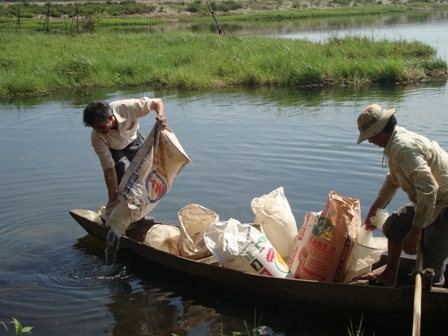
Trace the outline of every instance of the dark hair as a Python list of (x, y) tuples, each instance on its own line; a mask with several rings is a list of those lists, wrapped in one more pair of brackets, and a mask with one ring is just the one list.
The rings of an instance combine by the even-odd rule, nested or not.
[(390, 134), (394, 129), (397, 124), (397, 120), (394, 115), (392, 115), (386, 125), (383, 129), (383, 132), (388, 133)]
[(87, 105), (83, 112), (83, 122), (86, 127), (91, 127), (94, 121), (104, 122), (113, 114), (113, 110), (107, 102), (103, 101), (93, 101)]

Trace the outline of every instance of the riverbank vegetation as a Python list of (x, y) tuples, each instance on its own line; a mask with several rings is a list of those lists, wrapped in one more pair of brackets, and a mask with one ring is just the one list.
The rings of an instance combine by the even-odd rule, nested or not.
[(186, 90), (203, 89), (218, 89), (235, 86), (284, 86), (293, 87), (316, 86), (356, 86), (376, 84), (389, 84), (415, 82), (437, 78), (447, 78), (447, 63), (435, 56), (435, 49), (421, 42), (398, 40), (376, 40), (364, 36), (330, 37), (326, 42), (315, 42), (282, 38), (221, 36), (216, 34), (197, 34), (183, 31), (179, 32), (146, 34), (136, 33), (115, 33), (60, 35), (36, 33), (16, 34), (12, 33), (0, 34), (0, 100), (18, 96), (35, 95), (63, 89), (86, 89), (90, 87), (123, 87), (137, 85), (152, 87), (177, 88)]
[[(0, 30), (4, 32), (9, 31), (44, 31), (48, 33), (77, 33), (90, 32), (101, 27), (122, 27), (158, 25), (168, 21), (207, 22), (214, 22), (209, 10), (204, 1), (196, 1), (188, 3), (182, 2), (171, 7), (146, 3), (137, 3), (133, 1), (125, 1), (118, 3), (109, 2), (105, 3), (88, 2), (84, 3), (49, 3), (45, 5), (26, 2), (11, 4), (0, 3)], [(219, 21), (223, 22), (242, 21), (257, 21), (287, 20), (320, 17), (349, 16), (372, 14), (382, 14), (405, 11), (404, 7), (392, 6), (367, 6), (362, 8), (349, 7), (342, 11), (338, 9), (297, 9), (291, 10), (287, 8), (283, 10), (265, 11), (260, 10), (254, 11), (240, 10), (242, 5), (231, 0), (226, 0), (222, 3), (211, 2), (209, 7), (219, 15)]]
[[(209, 9), (201, 1), (197, 1), (193, 4), (199, 3), (199, 8), (188, 6), (175, 10), (161, 7), (145, 5), (138, 13), (136, 9), (128, 9), (124, 7), (116, 10), (105, 5), (98, 5), (94, 4), (79, 6), (75, 4), (63, 5), (57, 9), (54, 4), (46, 4), (48, 6), (19, 4), (5, 8), (0, 7), (0, 30), (33, 30), (38, 31), (43, 29), (43, 22), (48, 21), (52, 33), (67, 32), (66, 28), (76, 22), (80, 21), (84, 23), (93, 19), (96, 27), (120, 27), (158, 25), (172, 21), (196, 23), (215, 22)], [(278, 21), (319, 18), (350, 17), (370, 15), (383, 15), (406, 12), (410, 10), (414, 11), (414, 7), (392, 6), (382, 6), (372, 5), (360, 7), (334, 8), (319, 9), (315, 8), (301, 9), (297, 8), (267, 11), (249, 11), (245, 10), (223, 11), (220, 4), (211, 3), (211, 9), (220, 22)], [(448, 11), (448, 5), (443, 7)], [(416, 8), (415, 12), (420, 11)]]
[(433, 0), (429, 1), (417, 0), (209, 0), (161, 0), (157, 1), (131, 0), (114, 1), (110, 0), (102, 1), (103, 0), (80, 1), (64, 0), (56, 2), (29, 1), (10, 1), (0, 2), (0, 18), (40, 18), (48, 16), (54, 19), (65, 17), (71, 18), (77, 15), (86, 16), (96, 11), (100, 11), (105, 17), (124, 18), (139, 16), (152, 16), (167, 20), (177, 20), (181, 19), (190, 20), (201, 17), (210, 17), (210, 8), (223, 19), (246, 19), (256, 17), (275, 19), (283, 19), (321, 17), (381, 14), (425, 9), (447, 9), (448, 0)]
[[(219, 11), (219, 21), (255, 20), (266, 21), (323, 16), (327, 17), (369, 14), (381, 14), (420, 8), (424, 3), (396, 1), (387, 6), (372, 1), (344, 2), (346, 0), (254, 0), (209, 2), (210, 6), (205, 9), (206, 2), (200, 0), (151, 3), (126, 0), (121, 2), (91, 2), (42, 3), (24, 2), (0, 4), (0, 100), (21, 96), (46, 94), (53, 91), (94, 87), (122, 87), (140, 85), (188, 90), (201, 89), (220, 89), (235, 86), (284, 86), (293, 87), (316, 86), (362, 86), (374, 84), (410, 83), (447, 77), (447, 62), (436, 57), (436, 49), (417, 41), (389, 40), (375, 40), (366, 36), (330, 37), (324, 43), (282, 38), (224, 36), (183, 31), (158, 33), (151, 30), (152, 25), (160, 24), (167, 20), (212, 21), (211, 11)], [(125, 26), (145, 27), (141, 32), (109, 28)], [(430, 4), (434, 6), (446, 6), (445, 2)]]

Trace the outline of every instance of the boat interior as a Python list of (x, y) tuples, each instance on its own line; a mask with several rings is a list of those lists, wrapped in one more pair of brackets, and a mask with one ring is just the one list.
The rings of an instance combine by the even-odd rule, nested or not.
[[(131, 223), (126, 231), (125, 235), (131, 239), (140, 243), (144, 242), (148, 230), (153, 226), (157, 224), (176, 225), (157, 222), (153, 217), (147, 216), (136, 222)], [(415, 283), (414, 277), (415, 273), (415, 259), (404, 257), (400, 263), (400, 268), (398, 278), (398, 287), (404, 287), (413, 286)], [(422, 279), (422, 288), (425, 290), (429, 290), (448, 293), (448, 281), (441, 287), (436, 287), (432, 285), (432, 277), (433, 273), (431, 269), (421, 271)], [(383, 254), (380, 260), (376, 263), (372, 265), (372, 271), (379, 273), (386, 267), (387, 259), (387, 254)], [(193, 259), (197, 262), (207, 264), (218, 267), (222, 266), (212, 255), (201, 259)], [(381, 284), (366, 280), (357, 278), (353, 278), (348, 284), (361, 285), (381, 286)], [(104, 227), (104, 223), (96, 212), (94, 218), (87, 218), (90, 220)], [(445, 278), (448, 278), (448, 274), (445, 270)], [(259, 228), (259, 224), (253, 224), (258, 228)]]

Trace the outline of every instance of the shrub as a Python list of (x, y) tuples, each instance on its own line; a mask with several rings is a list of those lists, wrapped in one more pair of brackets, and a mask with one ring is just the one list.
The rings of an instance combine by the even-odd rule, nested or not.
[(203, 6), (200, 0), (197, 0), (193, 2), (188, 4), (186, 8), (186, 11), (190, 12), (195, 13), (199, 12), (202, 6)]

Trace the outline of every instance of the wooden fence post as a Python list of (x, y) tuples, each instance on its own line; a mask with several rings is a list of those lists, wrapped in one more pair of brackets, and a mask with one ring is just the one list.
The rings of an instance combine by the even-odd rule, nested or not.
[(50, 4), (52, 3), (48, 3), (47, 12), (46, 18), (44, 22), (44, 28), (42, 28), (48, 32), (49, 32), (49, 26), (50, 10)]
[(73, 27), (73, 23), (76, 17), (77, 28), (77, 32), (78, 34), (80, 33), (79, 28), (79, 17), (78, 6), (76, 6), (75, 13), (75, 15), (73, 16), (71, 28)]
[(18, 16), (16, 30), (17, 32), (20, 28), (21, 30), (20, 14), (20, 9), (18, 6), (17, 11), (17, 18)]
[(218, 28), (218, 32), (221, 36), (221, 34), (226, 35), (226, 34), (223, 28), (217, 19), (213, 10), (210, 5), (209, 1), (206, 1), (208, 7), (213, 17)]

